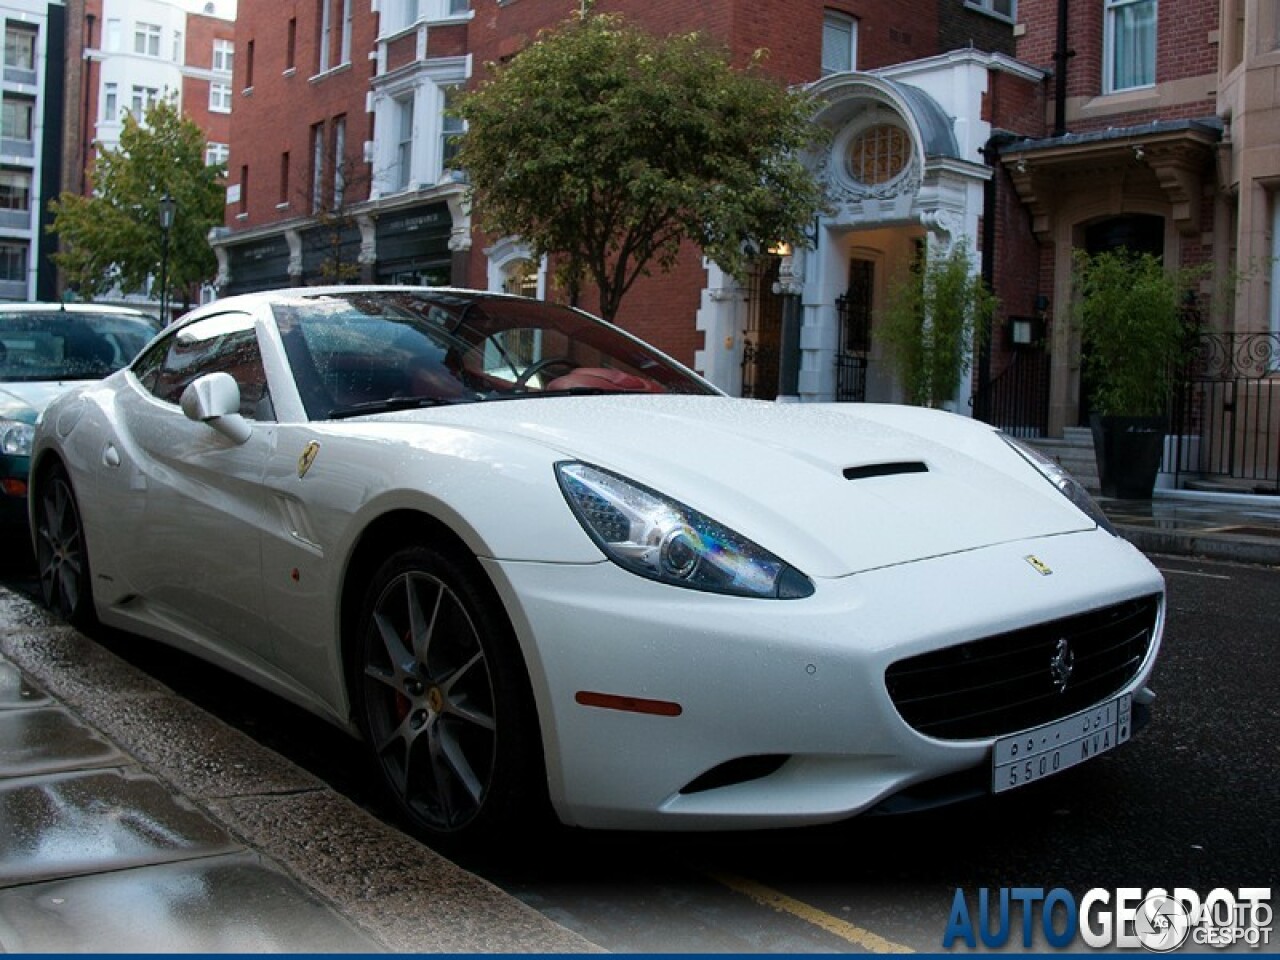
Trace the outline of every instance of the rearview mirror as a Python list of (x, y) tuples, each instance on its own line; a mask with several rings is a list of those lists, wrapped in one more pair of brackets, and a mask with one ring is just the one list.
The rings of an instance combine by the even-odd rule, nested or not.
[(214, 372), (198, 378), (190, 383), (184, 390), (180, 399), (180, 405), (185, 415), (193, 421), (205, 423), (238, 444), (247, 441), (253, 429), (240, 413), (241, 396), (235, 379), (225, 372)]

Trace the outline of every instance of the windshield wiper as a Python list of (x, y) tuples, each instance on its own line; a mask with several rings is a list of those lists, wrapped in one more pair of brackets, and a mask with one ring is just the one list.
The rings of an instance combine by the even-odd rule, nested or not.
[(327, 412), (323, 419), (330, 420), (347, 418), (369, 414), (461, 404), (475, 402), (474, 398), (397, 397), (391, 397), (383, 399), (367, 401), (333, 408)]

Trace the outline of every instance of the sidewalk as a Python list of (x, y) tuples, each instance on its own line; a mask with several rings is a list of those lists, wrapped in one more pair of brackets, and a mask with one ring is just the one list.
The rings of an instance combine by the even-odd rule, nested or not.
[(311, 775), (196, 707), (18, 595), (0, 590), (0, 953), (150, 952), (545, 953), (599, 952), (598, 948), (357, 807)]
[[(365, 812), (316, 778), (190, 703), (17, 594), (0, 590), (0, 952), (268, 952), (565, 953), (600, 952), (597, 947)], [(1144, 501), (1100, 500), (1121, 534), (1149, 553), (1191, 555), (1280, 566), (1280, 498), (1179, 495)]]
[(1100, 504), (1121, 535), (1147, 553), (1199, 556), (1220, 560), (1280, 566), (1280, 496), (1206, 494), (1178, 491), (1160, 492), (1151, 500), (1098, 499)]

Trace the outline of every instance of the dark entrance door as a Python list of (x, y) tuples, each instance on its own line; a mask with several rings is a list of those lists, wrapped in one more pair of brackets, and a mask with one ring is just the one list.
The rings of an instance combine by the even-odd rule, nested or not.
[(771, 400), (776, 399), (778, 390), (783, 298), (774, 292), (773, 287), (778, 280), (781, 257), (771, 255), (761, 260), (748, 280), (748, 322), (744, 337), (742, 368), (742, 397)]

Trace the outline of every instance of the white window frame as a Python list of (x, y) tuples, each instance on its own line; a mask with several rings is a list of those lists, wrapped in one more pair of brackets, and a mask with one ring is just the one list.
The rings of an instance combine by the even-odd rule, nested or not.
[(209, 85), (209, 110), (213, 113), (230, 113), (232, 109), (232, 87), (230, 83), (213, 81)]
[(1016, 21), (1017, 9), (1017, 0), (965, 0), (965, 6), (1000, 19), (1012, 22)]
[[(461, 84), (452, 84), (441, 87), (440, 153), (439, 151), (441, 173), (452, 168), (448, 165), (451, 159), (449, 140), (465, 132), (465, 122), (459, 117), (449, 116), (446, 112), (461, 89)], [(453, 152), (457, 149), (455, 145)]]
[(353, 31), (353, 0), (342, 0), (340, 48), (339, 63), (343, 65), (349, 64), (351, 60), (352, 39)]
[(21, 142), (31, 142), (34, 134), (35, 112), (35, 100), (26, 97), (16, 96), (5, 96), (0, 104), (0, 134), (4, 139)]
[[(5, 25), (5, 66), (16, 70), (35, 71), (38, 53), (38, 34), (37, 30), (15, 25)], [(11, 61), (10, 57), (11, 53), (17, 54)]]
[(345, 199), (346, 177), (345, 155), (346, 151), (346, 119), (343, 115), (333, 118), (332, 125), (334, 174), (333, 179), (333, 209), (340, 210)]
[[(30, 245), (22, 240), (0, 240), (0, 281), (12, 283), (26, 283), (28, 279), (27, 275), (29, 266)], [(11, 271), (10, 267), (17, 268)]]
[(233, 72), (235, 42), (225, 39), (215, 39), (213, 43), (212, 60), (212, 71), (229, 74)]
[(417, 97), (415, 91), (395, 99), (396, 147), (395, 154), (395, 189), (399, 191), (408, 189), (412, 181), (414, 116)]
[(135, 23), (133, 53), (141, 55), (159, 58), (160, 54), (160, 47), (162, 36), (162, 25), (139, 21)]
[(111, 52), (118, 52), (121, 50), (122, 38), (122, 20), (113, 18), (107, 20), (104, 32), (104, 43), (106, 51)]
[(205, 156), (205, 162), (206, 166), (212, 166), (221, 164), (225, 166), (229, 160), (229, 144), (211, 141), (206, 143)]
[(183, 35), (181, 31), (176, 30), (173, 32), (172, 55), (172, 61), (178, 65), (183, 65), (185, 61), (185, 53), (183, 43)]
[(103, 84), (103, 104), (102, 121), (108, 123), (114, 123), (119, 121), (119, 96), (118, 85), (112, 81)]
[(30, 212), (31, 206), (32, 172), (25, 170), (0, 170), (0, 197), (4, 198), (0, 205), (0, 210), (24, 212)]
[(130, 112), (139, 122), (143, 121), (147, 110), (160, 99), (160, 88), (137, 85), (133, 85), (131, 89), (131, 99)]
[[(852, 16), (835, 11), (824, 11), (823, 22), (821, 75), (826, 76), (837, 72), (852, 71), (857, 69), (858, 20)], [(840, 59), (839, 65), (835, 62), (837, 54)], [(847, 67), (843, 64), (847, 56)]]
[(323, 206), (325, 169), (326, 125), (322, 123), (318, 123), (311, 126), (312, 173), (311, 186), (311, 212), (316, 213), (320, 212)]
[[(1159, 22), (1158, 0), (1105, 0), (1104, 61), (1103, 91), (1107, 94), (1129, 90), (1147, 88), (1155, 85), (1156, 57)], [(1132, 80), (1118, 76), (1117, 63), (1121, 55), (1120, 45), (1127, 42), (1131, 45), (1142, 39), (1141, 35), (1128, 37), (1124, 34), (1122, 20), (1128, 17), (1131, 12), (1146, 7), (1150, 7), (1152, 18), (1148, 39), (1149, 47), (1141, 51), (1141, 55), (1148, 61), (1149, 75)]]
[(322, 74), (328, 71), (331, 66), (332, 28), (332, 0), (318, 0), (320, 11), (319, 57), (317, 67), (317, 73)]

